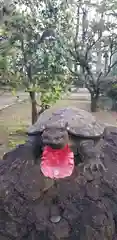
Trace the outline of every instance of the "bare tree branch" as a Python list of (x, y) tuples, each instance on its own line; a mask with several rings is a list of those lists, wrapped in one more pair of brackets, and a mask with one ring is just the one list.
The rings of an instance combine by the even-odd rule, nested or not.
[(101, 77), (103, 73), (101, 72), (100, 72), (97, 78), (97, 85), (99, 85), (99, 82)]
[(87, 73), (91, 76), (92, 80), (94, 80), (94, 78), (88, 63), (88, 60), (87, 62), (83, 56), (79, 56), (81, 55), (77, 52), (77, 56), (73, 53), (71, 49), (69, 49), (70, 54), (75, 58), (78, 63), (79, 61), (79, 64), (81, 67), (86, 69)]
[(100, 35), (96, 41), (94, 39), (91, 45), (88, 45), (85, 56), (86, 60), (87, 59), (89, 51), (91, 50), (93, 46), (95, 46), (97, 42), (101, 39), (101, 37)]

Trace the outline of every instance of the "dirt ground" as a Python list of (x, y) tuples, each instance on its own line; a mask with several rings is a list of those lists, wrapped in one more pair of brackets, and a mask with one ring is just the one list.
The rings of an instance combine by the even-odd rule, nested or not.
[[(29, 102), (25, 102), (23, 103), (18, 103), (2, 111), (0, 111), (0, 156), (2, 156), (9, 149), (13, 147), (18, 144), (23, 143), (26, 138), (25, 134), (24, 133), (26, 129), (31, 123), (31, 107)], [(59, 100), (57, 104), (52, 107), (55, 108), (62, 106), (75, 106), (79, 107), (88, 111), (90, 111), (90, 105), (91, 104), (86, 101), (69, 100), (65, 99), (66, 100)], [(113, 112), (99, 111), (101, 112), (94, 113), (94, 114), (97, 118), (98, 119), (102, 121), (116, 126), (117, 124), (117, 113)]]

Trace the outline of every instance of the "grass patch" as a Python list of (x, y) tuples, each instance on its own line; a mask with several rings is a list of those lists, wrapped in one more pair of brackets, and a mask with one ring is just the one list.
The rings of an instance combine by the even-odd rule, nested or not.
[(21, 125), (17, 127), (16, 125), (15, 128), (9, 129), (9, 135), (12, 136), (18, 135), (21, 136), (25, 136), (26, 135), (26, 131), (28, 126), (24, 126), (22, 123)]
[(0, 112), (0, 152), (0, 156), (3, 156), (4, 153), (18, 145), (24, 143), (26, 139), (26, 131), (27, 127), (31, 124), (31, 112), (30, 103), (26, 102), (24, 103), (18, 103)]
[(27, 126), (26, 126), (21, 123), (22, 124), (17, 126), (19, 127), (15, 126), (14, 130), (13, 128), (11, 132), (11, 128), (10, 130), (8, 140), (8, 149), (10, 149), (14, 148), (20, 144), (24, 144), (27, 136), (26, 134)]
[(8, 147), (9, 149), (13, 149), (14, 148), (20, 144), (24, 144), (25, 143), (25, 139), (9, 139), (8, 143)]

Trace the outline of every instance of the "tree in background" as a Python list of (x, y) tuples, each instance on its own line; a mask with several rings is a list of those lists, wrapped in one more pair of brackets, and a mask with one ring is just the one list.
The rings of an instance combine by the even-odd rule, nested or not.
[(53, 9), (50, 8), (50, 5), (46, 4), (41, 4), (40, 2), (32, 1), (31, 3), (29, 2), (27, 6), (25, 5), (25, 10), (19, 11), (19, 9), (15, 11), (13, 15), (10, 19), (5, 21), (5, 30), (7, 33), (7, 45), (14, 49), (14, 54), (12, 58), (12, 66), (11, 68), (14, 73), (14, 75), (18, 74), (18, 79), (16, 78), (17, 84), (20, 79), (20, 83), (29, 93), (32, 105), (32, 123), (36, 122), (37, 116), (37, 111), (36, 92), (40, 92), (41, 108), (41, 112), (48, 106), (57, 100), (65, 90), (68, 84), (68, 80), (69, 80), (67, 68), (65, 66), (65, 60), (62, 56), (62, 53), (57, 51), (59, 47), (59, 42), (56, 35), (56, 24), (58, 24), (57, 12), (57, 8), (53, 5)]
[[(90, 1), (84, 1), (80, 0), (78, 1), (74, 1), (74, 16), (73, 20), (74, 24), (74, 27), (72, 27), (72, 33), (70, 41), (66, 41), (67, 45), (62, 43), (64, 52), (67, 60), (69, 69), (72, 74), (74, 80), (74, 84), (78, 87), (80, 82), (88, 89), (91, 95), (91, 111), (96, 111), (98, 101), (100, 94), (104, 91), (103, 86), (105, 86), (107, 81), (113, 81), (113, 78), (111, 78), (113, 68), (117, 65), (117, 59), (113, 57), (115, 57), (117, 50), (117, 36), (116, 31), (117, 27), (116, 23), (110, 16), (111, 9), (110, 11), (109, 6), (106, 2), (102, 1), (98, 5), (93, 3)], [(70, 2), (67, 7), (70, 8)]]
[[(33, 0), (32, 1), (20, 0), (13, 11), (13, 16), (11, 21), (5, 20), (6, 30), (9, 34), (10, 44), (14, 47), (16, 56), (12, 66), (15, 66), (15, 72), (19, 74), (21, 82), (30, 94), (32, 104), (33, 122), (35, 121), (37, 115), (35, 94), (38, 90), (41, 94), (41, 99), (43, 108), (60, 97), (61, 93), (65, 91), (66, 87), (72, 84), (79, 86), (80, 84), (88, 89), (91, 95), (91, 111), (96, 111), (99, 95), (104, 93), (105, 89), (108, 85), (113, 83), (113, 70), (117, 65), (117, 60), (116, 56), (117, 48), (117, 39), (116, 10), (115, 12), (116, 6), (115, 2), (101, 1), (97, 4), (91, 0), (87, 1), (83, 0), (64, 1), (60, 0), (41, 1)], [(20, 12), (18, 7), (18, 6), (20, 6)]]

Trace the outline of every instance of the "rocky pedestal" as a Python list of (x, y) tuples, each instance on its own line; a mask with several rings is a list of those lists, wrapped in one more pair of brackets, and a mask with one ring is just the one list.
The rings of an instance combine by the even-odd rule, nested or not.
[[(117, 240), (117, 160), (117, 128), (109, 127), (107, 132), (105, 134), (105, 138), (102, 147), (102, 160), (107, 168), (107, 172), (95, 173), (93, 175), (87, 174), (84, 176), (81, 166), (75, 169), (74, 174), (70, 177), (59, 181), (56, 189), (53, 184), (53, 180), (45, 179), (41, 173), (39, 165), (33, 165), (33, 156), (31, 146), (27, 145), (27, 144), (20, 146), (6, 155), (5, 160), (0, 162), (0, 240), (55, 240), (59, 239), (64, 240)], [(57, 203), (62, 217), (59, 223), (54, 224), (49, 221), (49, 212), (52, 202), (52, 196), (58, 196), (58, 201)]]

